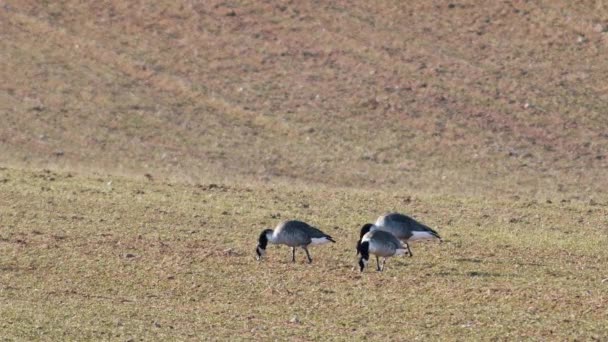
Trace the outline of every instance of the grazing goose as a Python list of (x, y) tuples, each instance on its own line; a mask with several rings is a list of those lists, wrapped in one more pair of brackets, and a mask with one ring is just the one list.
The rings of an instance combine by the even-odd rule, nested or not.
[(268, 229), (263, 230), (259, 237), (258, 245), (256, 249), (257, 259), (260, 260), (265, 253), (268, 242), (275, 244), (283, 244), (292, 247), (292, 261), (295, 262), (295, 253), (296, 247), (301, 247), (306, 253), (308, 259), (308, 263), (312, 263), (312, 259), (308, 250), (308, 245), (320, 245), (330, 242), (335, 243), (335, 240), (330, 236), (304, 222), (293, 220), (281, 222), (274, 230)]
[(407, 245), (411, 257), (412, 255), (408, 242), (414, 241), (438, 239), (441, 243), (441, 238), (436, 231), (408, 216), (398, 213), (390, 213), (380, 216), (376, 221), (372, 230), (378, 229), (379, 230), (390, 232)]
[[(357, 244), (357, 250), (359, 257), (359, 262), (360, 270), (362, 273), (369, 260), (369, 254), (373, 254), (376, 256), (377, 268), (378, 271), (383, 271), (385, 263), (387, 258), (393, 256), (406, 254), (409, 250), (409, 248), (403, 246), (400, 240), (396, 238), (393, 234), (380, 230), (372, 230), (373, 224), (366, 223), (361, 229), (360, 239)], [(382, 266), (380, 266), (379, 257), (383, 257)]]

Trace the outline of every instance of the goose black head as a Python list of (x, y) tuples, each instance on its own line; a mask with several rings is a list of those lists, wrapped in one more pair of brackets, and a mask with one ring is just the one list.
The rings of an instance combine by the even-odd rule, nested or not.
[(265, 252), (268, 242), (268, 236), (273, 234), (271, 233), (274, 232), (270, 229), (265, 229), (265, 230), (261, 232), (256, 250), (256, 259), (259, 260), (264, 256)]
[(359, 263), (360, 270), (362, 273), (369, 260), (369, 243), (370, 242), (367, 241), (360, 243), (359, 241), (358, 246), (358, 254), (360, 255), (358, 265)]

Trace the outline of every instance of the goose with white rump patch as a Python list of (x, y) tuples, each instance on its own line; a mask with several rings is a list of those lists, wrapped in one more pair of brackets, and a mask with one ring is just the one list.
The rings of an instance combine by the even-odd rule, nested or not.
[(335, 243), (334, 239), (320, 230), (304, 222), (293, 220), (281, 222), (274, 230), (268, 229), (263, 230), (259, 237), (258, 245), (256, 249), (257, 259), (259, 260), (264, 256), (266, 249), (268, 243), (277, 244), (282, 244), (291, 247), (292, 251), (292, 261), (295, 262), (295, 252), (297, 247), (301, 247), (306, 253), (309, 264), (313, 261), (307, 248), (312, 245), (320, 245), (330, 242)]
[(412, 255), (408, 242), (426, 240), (437, 240), (442, 241), (441, 237), (436, 231), (425, 225), (406, 215), (398, 213), (391, 213), (380, 216), (377, 220), (371, 230), (379, 230), (389, 232), (405, 243), (407, 246), (411, 257)]
[[(361, 273), (369, 262), (369, 255), (373, 253), (376, 257), (377, 271), (383, 271), (385, 264), (387, 258), (394, 256), (403, 255), (409, 252), (408, 247), (403, 246), (400, 240), (390, 233), (382, 230), (372, 230), (373, 225), (368, 223), (361, 227), (360, 238), (357, 244), (357, 251), (359, 258), (359, 265)], [(382, 264), (380, 266), (379, 257), (383, 258)]]

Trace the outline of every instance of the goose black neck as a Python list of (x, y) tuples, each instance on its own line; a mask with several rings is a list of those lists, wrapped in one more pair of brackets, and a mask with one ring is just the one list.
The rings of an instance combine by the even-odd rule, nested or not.
[(358, 245), (358, 251), (361, 257), (361, 259), (368, 260), (369, 258), (369, 241), (364, 241), (366, 242), (359, 242)]
[(369, 259), (369, 242), (367, 241), (361, 243), (359, 240), (358, 247), (359, 255), (360, 255), (358, 264), (359, 264), (360, 270), (362, 273), (364, 269), (366, 264)]
[(361, 229), (360, 235), (360, 239), (363, 238), (364, 235), (370, 231), (373, 226), (372, 224), (368, 223), (364, 225), (363, 225)]
[(259, 241), (258, 246), (262, 249), (266, 249), (268, 242), (267, 234), (272, 232), (272, 230), (268, 229), (267, 229), (263, 231), (262, 232), (259, 237)]

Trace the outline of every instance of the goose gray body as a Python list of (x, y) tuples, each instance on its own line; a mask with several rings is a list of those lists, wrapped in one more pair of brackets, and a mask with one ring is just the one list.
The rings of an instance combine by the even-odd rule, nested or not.
[(332, 237), (318, 229), (304, 222), (295, 220), (281, 222), (274, 230), (266, 229), (260, 234), (259, 241), (256, 251), (258, 260), (264, 255), (267, 243), (287, 245), (292, 248), (292, 261), (295, 262), (295, 249), (300, 246), (306, 253), (309, 263), (313, 261), (308, 250), (308, 246), (313, 245), (319, 245), (335, 241)]
[(365, 234), (361, 241), (362, 242), (369, 242), (369, 253), (381, 257), (389, 257), (394, 256), (397, 252), (397, 250), (405, 250), (406, 248), (402, 245), (401, 241), (396, 238), (393, 234), (383, 231), (378, 230), (376, 231), (371, 231)]
[(300, 221), (293, 220), (283, 222), (278, 225), (273, 232), (271, 242), (275, 244), (283, 244), (292, 247), (298, 247), (326, 243), (332, 240), (331, 236), (324, 233), (320, 230), (305, 223)]
[(391, 213), (380, 216), (377, 220), (374, 225), (376, 229), (389, 232), (396, 236), (399, 239), (406, 242), (421, 240), (429, 240), (436, 239), (441, 240), (441, 238), (436, 231), (408, 216), (398, 213)]
[[(392, 234), (388, 232), (380, 230), (371, 230), (372, 226), (371, 224), (365, 224), (361, 230), (361, 236), (357, 246), (357, 251), (360, 257), (359, 262), (360, 269), (362, 272), (369, 260), (369, 254), (372, 254), (376, 256), (377, 266), (377, 271), (382, 271), (384, 267), (387, 258), (394, 256), (407, 254), (409, 251), (409, 247), (404, 246), (401, 241)], [(383, 258), (382, 264), (380, 266), (379, 257)]]

